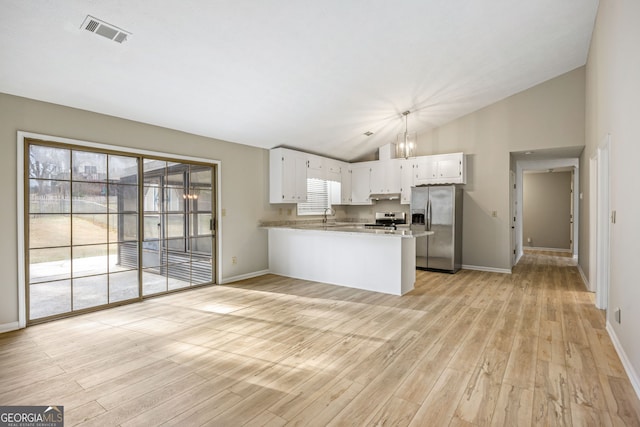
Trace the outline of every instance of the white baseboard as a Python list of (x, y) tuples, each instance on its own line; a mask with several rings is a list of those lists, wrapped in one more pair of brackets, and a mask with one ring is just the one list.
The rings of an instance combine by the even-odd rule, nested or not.
[(571, 253), (570, 249), (555, 248), (535, 247), (526, 246), (522, 249), (527, 250), (547, 251), (552, 252)]
[(490, 267), (479, 266), (469, 265), (462, 265), (462, 269), (471, 270), (483, 271), (488, 272), (492, 272), (510, 274), (512, 273), (511, 269), (505, 269)]
[(581, 264), (577, 264), (577, 268), (581, 277), (582, 280), (586, 288), (589, 292), (596, 292), (592, 290), (591, 291), (591, 286), (589, 282), (580, 265)]
[(14, 322), (7, 323), (1, 324), (0, 325), (0, 333), (3, 333), (12, 331), (20, 329), (20, 325), (18, 321)]
[(638, 398), (640, 399), (640, 378), (637, 373), (633, 367), (616, 335), (614, 330), (610, 323), (607, 321), (606, 325), (606, 329), (611, 339), (613, 344), (626, 372), (635, 391)]
[(224, 278), (220, 281), (220, 284), (226, 284), (238, 281), (252, 278), (271, 273), (270, 272), (267, 268), (267, 270), (263, 270), (249, 273), (230, 277)]

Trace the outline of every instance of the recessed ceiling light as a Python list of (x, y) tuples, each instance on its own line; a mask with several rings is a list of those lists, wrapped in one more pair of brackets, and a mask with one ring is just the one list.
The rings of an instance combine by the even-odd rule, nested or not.
[(373, 135), (373, 132), (369, 131), (368, 131), (364, 133), (365, 136), (369, 136)]

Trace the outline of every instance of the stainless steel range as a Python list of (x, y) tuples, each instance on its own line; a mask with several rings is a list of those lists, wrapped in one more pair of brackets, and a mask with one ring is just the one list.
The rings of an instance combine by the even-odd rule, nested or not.
[(365, 224), (365, 228), (368, 229), (396, 230), (398, 225), (402, 225), (406, 224), (406, 213), (402, 212), (375, 212), (375, 223), (371, 224)]

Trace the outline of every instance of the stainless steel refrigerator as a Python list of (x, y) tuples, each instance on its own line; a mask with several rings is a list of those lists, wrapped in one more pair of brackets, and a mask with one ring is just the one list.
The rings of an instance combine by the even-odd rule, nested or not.
[(433, 231), (433, 235), (416, 238), (416, 268), (425, 270), (442, 271), (454, 273), (461, 268), (462, 254), (462, 212), (463, 190), (455, 185), (433, 185), (412, 187), (411, 198), (411, 229)]

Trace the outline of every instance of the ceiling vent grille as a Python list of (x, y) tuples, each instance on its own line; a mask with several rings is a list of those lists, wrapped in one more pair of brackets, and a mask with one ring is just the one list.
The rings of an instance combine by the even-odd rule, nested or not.
[(91, 32), (105, 37), (118, 43), (122, 43), (127, 40), (131, 33), (98, 19), (89, 15), (87, 15), (81, 27), (82, 28)]

